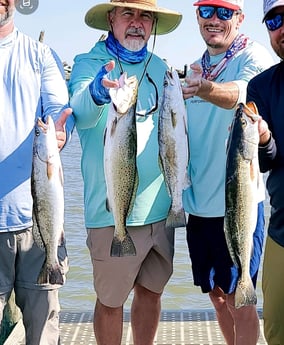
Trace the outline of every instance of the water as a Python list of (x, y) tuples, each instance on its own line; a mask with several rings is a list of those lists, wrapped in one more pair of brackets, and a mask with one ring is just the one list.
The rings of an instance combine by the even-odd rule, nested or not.
[[(75, 130), (71, 142), (62, 152), (62, 160), (64, 169), (65, 183), (65, 228), (70, 265), (70, 269), (67, 278), (67, 282), (60, 290), (60, 300), (62, 309), (80, 311), (88, 311), (93, 310), (95, 299), (95, 293), (93, 288), (92, 273), (92, 267), (88, 250), (86, 246), (86, 233), (84, 225), (83, 210), (83, 186), (80, 168), (80, 160), (81, 150), (79, 140)], [(207, 294), (202, 294), (199, 288), (193, 285), (190, 262), (187, 247), (185, 233), (185, 229), (181, 228), (176, 230), (176, 242), (174, 262), (174, 273), (165, 289), (162, 299), (162, 308), (178, 310), (187, 309), (205, 309), (212, 308), (212, 305)], [(261, 281), (261, 271), (260, 271), (257, 286), (258, 306), (262, 307)], [(126, 304), (126, 308), (130, 308), (130, 303), (132, 294)]]

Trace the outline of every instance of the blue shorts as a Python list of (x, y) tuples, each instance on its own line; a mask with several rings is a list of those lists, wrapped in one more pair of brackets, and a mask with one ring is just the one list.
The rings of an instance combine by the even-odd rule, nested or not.
[[(193, 275), (194, 285), (201, 287), (202, 292), (207, 293), (211, 291), (215, 286), (219, 286), (226, 294), (232, 293), (235, 289), (239, 274), (238, 269), (234, 266), (227, 247), (224, 231), (224, 217), (206, 218), (189, 215), (187, 227), (187, 240), (191, 262)], [(263, 202), (258, 204), (258, 216), (256, 228), (253, 237), (253, 251), (250, 264), (250, 272), (254, 286), (256, 286), (257, 277), (262, 253), (264, 237), (264, 207)]]

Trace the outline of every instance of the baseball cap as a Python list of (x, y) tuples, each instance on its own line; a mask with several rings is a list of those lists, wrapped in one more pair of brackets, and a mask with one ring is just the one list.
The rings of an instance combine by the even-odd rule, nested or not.
[(239, 10), (239, 9), (243, 10), (244, 2), (243, 0), (199, 0), (192, 5), (197, 6), (208, 6), (223, 7), (234, 10)]
[(263, 22), (269, 12), (273, 9), (280, 6), (284, 6), (284, 0), (264, 0), (263, 3), (263, 11), (264, 13)]

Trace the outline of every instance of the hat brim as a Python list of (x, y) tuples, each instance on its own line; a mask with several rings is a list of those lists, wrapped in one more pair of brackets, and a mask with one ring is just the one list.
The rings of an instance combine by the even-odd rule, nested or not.
[[(132, 3), (127, 6), (125, 2), (116, 2), (112, 3), (106, 3), (97, 5), (93, 7), (86, 13), (85, 18), (85, 23), (92, 28), (108, 31), (110, 29), (107, 18), (107, 14), (115, 7), (128, 7), (152, 12), (156, 14), (158, 20), (157, 21), (156, 34), (159, 35), (166, 34), (176, 29), (180, 23), (182, 19), (182, 14), (174, 11), (159, 7), (154, 8), (146, 5)], [(154, 33), (154, 27), (152, 33)]]
[(237, 10), (242, 9), (239, 6), (231, 4), (226, 1), (218, 0), (200, 0), (202, 1), (198, 1), (193, 4), (195, 6), (217, 6), (226, 8), (234, 10)]

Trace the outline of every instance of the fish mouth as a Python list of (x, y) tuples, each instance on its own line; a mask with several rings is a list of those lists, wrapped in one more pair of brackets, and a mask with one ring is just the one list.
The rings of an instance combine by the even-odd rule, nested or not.
[(254, 102), (249, 102), (246, 104), (244, 104), (244, 109), (243, 107), (244, 112), (247, 116), (248, 118), (253, 124), (258, 121), (261, 117), (258, 113), (258, 110)]

